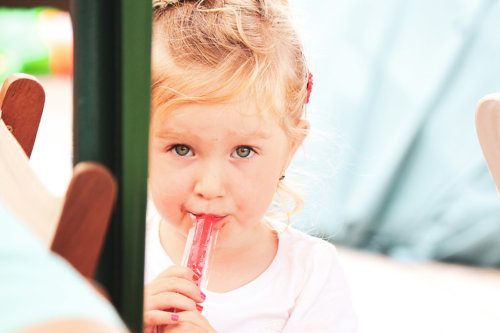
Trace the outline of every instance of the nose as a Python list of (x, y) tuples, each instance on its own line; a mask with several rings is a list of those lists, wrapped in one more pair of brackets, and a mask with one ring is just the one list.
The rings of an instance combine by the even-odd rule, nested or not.
[(196, 195), (204, 199), (208, 200), (212, 200), (218, 198), (224, 197), (226, 193), (224, 171), (221, 165), (219, 165), (216, 163), (205, 163), (200, 169), (199, 175), (194, 187), (194, 191)]

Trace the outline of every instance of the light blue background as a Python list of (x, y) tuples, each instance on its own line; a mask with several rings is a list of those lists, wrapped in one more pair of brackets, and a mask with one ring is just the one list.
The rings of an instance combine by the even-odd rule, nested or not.
[(485, 95), (500, 91), (500, 1), (409, 0), (363, 1), (359, 0), (307, 1), (291, 0), (301, 28), (315, 81), (307, 114), (312, 124), (312, 133), (292, 165), (299, 181), (303, 184), (306, 203), (304, 212), (295, 218), (297, 226), (340, 244), (377, 251), (404, 258), (431, 259), (500, 267), (500, 199), (486, 165), (475, 133), (474, 114), (478, 100)]

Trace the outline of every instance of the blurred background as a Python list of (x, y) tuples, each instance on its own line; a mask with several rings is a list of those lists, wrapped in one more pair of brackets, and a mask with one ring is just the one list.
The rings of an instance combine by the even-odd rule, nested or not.
[[(497, 0), (471, 1), (387, 0), (375, 2), (356, 0), (307, 1), (289, 0), (301, 31), (315, 82), (307, 112), (313, 130), (286, 176), (301, 184), (306, 208), (292, 222), (299, 228), (327, 239), (336, 244), (350, 284), (360, 323), (360, 332), (500, 332), (500, 199), (484, 161), (474, 128), (474, 110), (480, 98), (492, 92), (500, 92), (500, 4)], [(33, 1), (23, 4), (32, 8), (11, 8), (23, 5), (22, 1), (2, 1), (0, 11), (0, 82), (10, 73), (21, 72), (34, 74), (46, 89), (46, 105), (30, 163), (50, 190), (62, 196), (69, 180), (72, 166), (72, 30), (67, 1), (58, 1), (57, 8), (37, 7), (44, 3)]]
[(500, 268), (500, 199), (483, 158), (474, 127), (474, 111), (479, 99), (487, 94), (500, 91), (500, 3), (496, 1), (363, 1), (303, 1), (291, 0), (301, 25), (315, 82), (307, 115), (312, 124), (312, 132), (295, 166), (304, 185), (306, 209), (298, 218), (300, 227), (325, 236), (339, 244), (379, 252), (400, 258), (434, 260)]
[(43, 1), (3, 1), (0, 10), (0, 80), (0, 85), (11, 73), (26, 73), (34, 75), (41, 83), (45, 90), (46, 96), (45, 105), (30, 162), (34, 170), (48, 189), (56, 195), (63, 195), (70, 179), (73, 165), (72, 160), (72, 108), (73, 40), (71, 19), (68, 10), (68, 1), (51, 1), (51, 7), (43, 6)]
[(360, 332), (500, 332), (500, 241), (500, 198), (484, 160), (475, 131), (474, 112), (479, 99), (488, 94), (500, 91), (500, 1), (400, 0), (369, 1), (355, 0), (308, 1), (290, 0), (306, 45), (306, 53), (315, 80), (307, 113), (312, 131), (287, 174), (294, 177), (302, 187), (305, 204), (304, 211), (294, 219), (297, 227), (330, 240), (337, 245), (351, 288), (360, 323)]

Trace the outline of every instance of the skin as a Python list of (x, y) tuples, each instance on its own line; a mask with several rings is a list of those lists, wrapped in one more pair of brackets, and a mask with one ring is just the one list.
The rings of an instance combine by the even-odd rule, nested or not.
[[(275, 233), (263, 223), (263, 218), (273, 198), (280, 178), (305, 136), (291, 140), (271, 115), (259, 114), (255, 106), (247, 101), (231, 101), (220, 104), (185, 104), (174, 110), (164, 119), (153, 113), (150, 147), (150, 188), (153, 201), (164, 221), (160, 224), (160, 240), (165, 250), (175, 263), (180, 263), (188, 231), (192, 224), (193, 215), (212, 214), (218, 217), (214, 227), (220, 229), (211, 265), (211, 273), (208, 289), (212, 291), (223, 292), (237, 288), (255, 279), (270, 265), (277, 251), (278, 243)], [(189, 327), (189, 332), (213, 332), (213, 328), (196, 308), (196, 304), (202, 302), (201, 292), (194, 282), (193, 272), (184, 267), (174, 266), (166, 270), (156, 279), (146, 286), (145, 299), (145, 325), (147, 329), (155, 325), (165, 325), (171, 323), (171, 313), (164, 309), (180, 308), (177, 324), (163, 327), (164, 332)], [(302, 129), (308, 129), (308, 122), (301, 120), (295, 125)]]

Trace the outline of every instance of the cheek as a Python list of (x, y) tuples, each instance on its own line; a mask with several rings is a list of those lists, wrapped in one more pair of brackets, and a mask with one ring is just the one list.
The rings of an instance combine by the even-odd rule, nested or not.
[(162, 217), (171, 220), (176, 215), (180, 213), (180, 208), (185, 200), (189, 192), (189, 181), (183, 177), (182, 172), (175, 172), (151, 163), (150, 166), (149, 179), (149, 183), (151, 195), (156, 208)]
[(239, 203), (239, 207), (240, 211), (244, 211), (247, 218), (260, 220), (265, 214), (269, 207), (275, 194), (279, 176), (279, 170), (274, 170), (264, 169), (265, 171), (260, 172), (240, 186), (238, 191)]
[(150, 178), (150, 184), (151, 196), (155, 206), (159, 214), (164, 218), (170, 220), (173, 212), (179, 209), (172, 209), (179, 204), (174, 200), (177, 198), (180, 196), (175, 196), (175, 193), (172, 193), (172, 189), (177, 188), (160, 182)]

